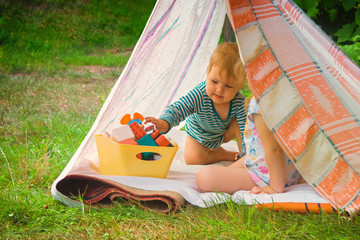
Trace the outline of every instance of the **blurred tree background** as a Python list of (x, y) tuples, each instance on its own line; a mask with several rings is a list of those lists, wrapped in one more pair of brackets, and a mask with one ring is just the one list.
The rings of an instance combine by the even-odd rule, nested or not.
[(293, 0), (297, 5), (325, 31), (343, 50), (347, 54), (360, 66), (360, 0)]

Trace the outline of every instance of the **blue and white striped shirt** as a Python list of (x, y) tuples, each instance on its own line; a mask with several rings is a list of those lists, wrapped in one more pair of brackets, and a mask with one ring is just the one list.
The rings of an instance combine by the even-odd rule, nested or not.
[[(226, 131), (231, 121), (236, 117), (241, 131), (241, 136), (243, 140), (244, 126), (245, 128), (246, 115), (244, 107), (244, 98), (241, 93), (238, 92), (230, 103), (228, 118), (224, 121), (221, 120), (216, 111), (212, 101), (206, 92), (206, 81), (203, 81), (187, 94), (174, 103), (168, 106), (160, 117), (162, 119), (168, 122), (171, 128), (178, 125), (182, 121), (186, 119), (186, 131), (188, 135), (196, 140), (203, 145), (211, 149), (216, 149), (222, 144), (225, 131)], [(243, 152), (245, 149), (244, 140), (243, 142)]]

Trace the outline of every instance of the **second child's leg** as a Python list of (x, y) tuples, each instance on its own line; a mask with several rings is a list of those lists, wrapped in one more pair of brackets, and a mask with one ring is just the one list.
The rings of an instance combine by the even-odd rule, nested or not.
[(229, 166), (221, 166), (215, 165), (202, 168), (198, 173), (196, 177), (197, 186), (201, 192), (223, 192), (231, 194), (239, 190), (251, 190), (255, 185), (254, 181), (253, 181), (244, 165), (244, 157)]
[(191, 137), (187, 136), (186, 138), (185, 149), (185, 154), (184, 154), (186, 164), (191, 165), (200, 165), (209, 164), (224, 160), (230, 161), (234, 161), (235, 159), (235, 155), (238, 153), (226, 150), (221, 147), (217, 149), (212, 150), (202, 145)]

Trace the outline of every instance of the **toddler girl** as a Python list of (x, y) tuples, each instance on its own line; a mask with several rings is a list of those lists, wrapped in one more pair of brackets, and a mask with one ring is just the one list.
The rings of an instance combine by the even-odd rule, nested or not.
[(239, 152), (242, 150), (242, 138), (246, 117), (244, 105), (244, 98), (239, 91), (244, 85), (246, 81), (246, 77), (245, 70), (240, 58), (237, 43), (221, 43), (215, 50), (211, 56), (207, 69), (206, 81), (200, 83), (186, 95), (182, 97), (176, 102), (168, 106), (164, 112), (158, 119), (153, 117), (146, 117), (144, 123), (152, 122), (158, 130), (165, 133), (182, 121), (186, 119), (186, 131), (187, 135), (186, 139), (184, 156), (186, 164), (208, 164), (223, 160), (234, 160), (238, 153), (226, 150), (219, 145), (233, 139), (238, 139)]

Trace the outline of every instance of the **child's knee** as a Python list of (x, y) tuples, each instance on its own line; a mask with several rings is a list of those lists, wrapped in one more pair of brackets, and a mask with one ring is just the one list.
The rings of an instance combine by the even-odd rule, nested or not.
[(206, 159), (208, 156), (208, 152), (204, 149), (206, 148), (196, 141), (190, 138), (188, 139), (187, 140), (185, 146), (185, 151), (184, 155), (185, 163), (188, 165), (202, 165), (206, 163)]
[(212, 166), (210, 166), (201, 169), (196, 176), (196, 183), (201, 193), (202, 192), (209, 192), (214, 190), (212, 188), (211, 190), (213, 176), (212, 171), (213, 170)]
[(185, 163), (188, 165), (203, 165), (204, 163), (203, 158), (200, 156), (196, 154), (185, 154), (184, 160), (185, 158)]

